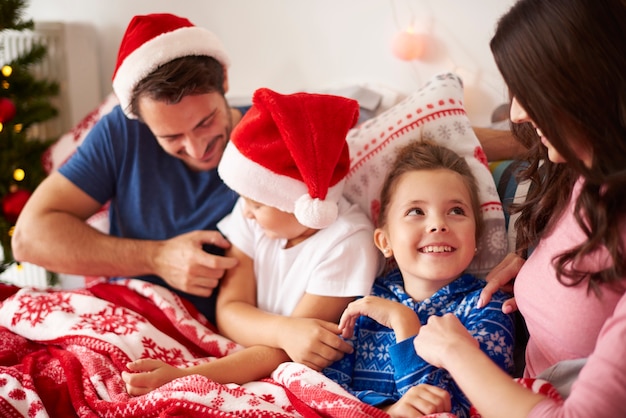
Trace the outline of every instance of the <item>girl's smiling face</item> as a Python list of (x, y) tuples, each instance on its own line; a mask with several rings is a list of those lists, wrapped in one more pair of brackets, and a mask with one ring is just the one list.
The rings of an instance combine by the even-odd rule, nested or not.
[(442, 287), (459, 277), (472, 261), (476, 250), (476, 215), (472, 208), (470, 192), (461, 175), (449, 169), (411, 170), (401, 175), (397, 182), (392, 198), (389, 204), (385, 226), (375, 231), (375, 243), (387, 257), (393, 254), (404, 279), (405, 286), (410, 295), (419, 299), (430, 296)]

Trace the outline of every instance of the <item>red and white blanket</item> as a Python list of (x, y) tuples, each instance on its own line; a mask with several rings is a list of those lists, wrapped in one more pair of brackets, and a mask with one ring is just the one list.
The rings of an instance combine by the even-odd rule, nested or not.
[(0, 356), (0, 417), (175, 417), (385, 417), (385, 413), (359, 401), (319, 373), (295, 363), (285, 363), (274, 372), (271, 378), (243, 385), (222, 385), (197, 375), (177, 379), (144, 396), (130, 397), (126, 392), (121, 376), (127, 362), (141, 358), (157, 358), (174, 365), (191, 364), (218, 358), (238, 350), (240, 346), (217, 334), (178, 297), (163, 288), (138, 280), (127, 280), (74, 291), (39, 290), (0, 285)]
[[(69, 291), (22, 288), (0, 284), (0, 417), (307, 417), (388, 417), (386, 413), (361, 402), (325, 376), (297, 363), (284, 363), (276, 369), (270, 378), (241, 385), (232, 384), (222, 385), (198, 375), (179, 378), (144, 396), (132, 397), (127, 394), (121, 374), (128, 362), (140, 358), (157, 358), (176, 366), (210, 361), (241, 349), (239, 345), (219, 335), (193, 307), (166, 289), (139, 280), (126, 280), (113, 283), (100, 283), (86, 289)], [(531, 381), (522, 383), (536, 392), (553, 395), (551, 385)], [(450, 414), (432, 414), (431, 418), (454, 417)], [(472, 411), (473, 418), (480, 416)]]

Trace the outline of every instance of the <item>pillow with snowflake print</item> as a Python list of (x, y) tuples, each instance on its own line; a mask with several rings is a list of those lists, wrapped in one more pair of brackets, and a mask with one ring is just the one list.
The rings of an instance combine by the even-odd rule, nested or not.
[(346, 180), (344, 195), (351, 201), (358, 204), (374, 221), (378, 214), (380, 193), (385, 176), (395, 157), (396, 150), (412, 141), (429, 140), (448, 147), (466, 159), (477, 181), (484, 227), (483, 233), (478, 243), (476, 255), (467, 271), (481, 278), (503, 259), (507, 251), (506, 229), (503, 208), (483, 150), (472, 128), (463, 104), (463, 83), (455, 73), (437, 74), (421, 88), (388, 110), (352, 129), (347, 136), (351, 157), (351, 168)]

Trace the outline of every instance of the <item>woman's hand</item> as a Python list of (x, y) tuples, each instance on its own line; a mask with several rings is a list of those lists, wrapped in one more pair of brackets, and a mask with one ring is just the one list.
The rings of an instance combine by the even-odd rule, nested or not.
[(132, 396), (137, 396), (145, 394), (179, 377), (187, 376), (185, 369), (181, 369), (170, 365), (160, 360), (152, 359), (140, 359), (129, 363), (128, 362), (127, 367), (132, 373), (126, 372), (122, 372), (122, 378), (126, 384), (127, 393)]
[(403, 395), (399, 401), (389, 406), (381, 408), (392, 417), (396, 418), (413, 417), (419, 417), (430, 414), (446, 412), (451, 412), (451, 403), (450, 394), (444, 389), (434, 386), (426, 384), (421, 384), (411, 388)]
[[(513, 294), (513, 285), (509, 282), (515, 278), (526, 260), (513, 253), (509, 253), (494, 269), (490, 271), (486, 277), (487, 284), (482, 291), (477, 304), (480, 309), (488, 304), (492, 296), (497, 290), (501, 289)], [(517, 310), (517, 306), (514, 297), (504, 302), (502, 309), (503, 312), (508, 314)]]
[(339, 324), (339, 328), (344, 338), (352, 338), (356, 321), (361, 316), (366, 316), (374, 320), (384, 326), (394, 330), (398, 342), (415, 335), (419, 332), (421, 324), (417, 315), (412, 309), (400, 303), (374, 296), (366, 296), (349, 304), (341, 317)]
[(461, 351), (468, 347), (476, 348), (480, 344), (474, 339), (457, 317), (453, 313), (448, 313), (442, 316), (434, 316), (429, 317), (427, 324), (422, 327), (419, 333), (414, 340), (414, 346), (417, 354), (429, 363), (436, 367), (442, 368), (446, 368), (445, 361), (448, 354), (453, 350)]

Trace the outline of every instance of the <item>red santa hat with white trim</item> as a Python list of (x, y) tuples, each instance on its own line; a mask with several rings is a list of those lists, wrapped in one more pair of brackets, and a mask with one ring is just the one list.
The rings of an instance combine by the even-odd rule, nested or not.
[(132, 93), (137, 84), (160, 66), (178, 58), (189, 56), (209, 56), (214, 58), (222, 64), (226, 70), (230, 64), (229, 58), (225, 51), (221, 42), (213, 33), (206, 29), (197, 27), (187, 19), (163, 12), (162, 14), (137, 15), (130, 22), (122, 39), (118, 54), (116, 66), (112, 79), (113, 89), (120, 103), (121, 107), (129, 118), (134, 119), (138, 116), (131, 113), (129, 107)]
[(346, 135), (358, 120), (359, 108), (358, 102), (348, 98), (323, 94), (301, 93), (284, 95), (262, 87), (254, 93), (251, 107), (232, 131), (230, 140), (218, 166), (218, 172), (224, 183), (242, 196), (289, 213), (293, 213), (301, 224), (311, 228), (322, 229), (331, 224), (338, 217), (338, 203), (342, 195), (345, 179), (350, 167), (350, 158)]

